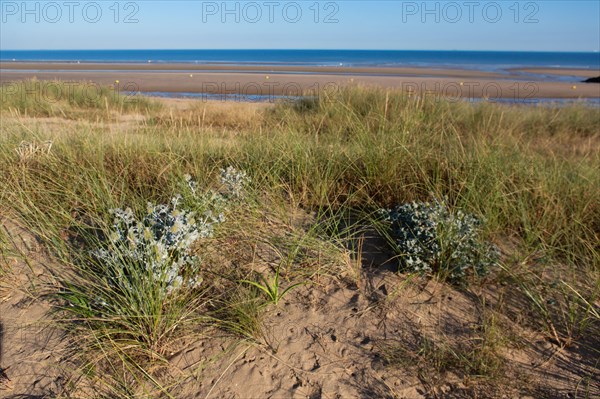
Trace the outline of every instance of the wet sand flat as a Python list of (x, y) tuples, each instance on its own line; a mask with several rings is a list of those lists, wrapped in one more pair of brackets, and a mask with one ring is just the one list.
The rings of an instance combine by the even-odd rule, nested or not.
[[(491, 72), (455, 69), (403, 68), (376, 68), (281, 66), (181, 64), (37, 63), (3, 62), (0, 66), (0, 83), (36, 78), (41, 81), (55, 80), (74, 81), (86, 81), (101, 85), (114, 85), (122, 93), (149, 92), (231, 94), (271, 96), (296, 96), (325, 90), (333, 91), (345, 86), (354, 85), (397, 89), (410, 93), (436, 95), (452, 98), (497, 98), (522, 100), (540, 98), (600, 98), (600, 85), (577, 82), (560, 82)], [(561, 70), (566, 76), (576, 72), (584, 79), (594, 70)], [(534, 74), (533, 69), (520, 69)]]

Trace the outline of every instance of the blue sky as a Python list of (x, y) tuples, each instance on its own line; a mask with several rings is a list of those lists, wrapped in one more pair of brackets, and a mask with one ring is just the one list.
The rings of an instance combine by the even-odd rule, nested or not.
[(585, 1), (468, 1), (313, 1), (190, 1), (147, 0), (143, 1), (31, 1), (27, 2), (0, 0), (1, 19), (0, 32), (0, 49), (188, 49), (249, 49), (254, 48), (359, 49), (568, 51), (600, 51), (600, 2), (595, 0)]

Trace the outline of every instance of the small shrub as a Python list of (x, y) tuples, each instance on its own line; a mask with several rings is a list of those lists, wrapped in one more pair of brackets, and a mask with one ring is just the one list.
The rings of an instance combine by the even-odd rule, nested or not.
[(221, 182), (224, 188), (224, 197), (229, 198), (239, 199), (243, 197), (245, 192), (246, 187), (250, 180), (245, 171), (239, 171), (233, 167), (230, 166), (225, 169), (221, 169)]
[(198, 286), (201, 281), (198, 272), (199, 258), (191, 253), (191, 248), (196, 239), (211, 237), (215, 225), (225, 220), (223, 215), (231, 201), (242, 198), (249, 179), (244, 171), (239, 171), (232, 167), (221, 170), (221, 183), (223, 187), (223, 193), (210, 190), (198, 191), (198, 184), (188, 175), (184, 176), (186, 185), (185, 198), (180, 195), (174, 196), (169, 204), (156, 205), (148, 203), (146, 213), (141, 219), (137, 219), (131, 209), (112, 209), (113, 223), (110, 230), (105, 234), (107, 238), (98, 249), (92, 250), (92, 256), (100, 266), (103, 275), (108, 277), (111, 285), (127, 291), (152, 287), (167, 295), (178, 289)]
[[(146, 215), (140, 220), (136, 219), (131, 209), (112, 209), (114, 219), (112, 229), (108, 235), (108, 242), (104, 247), (93, 251), (94, 257), (102, 264), (102, 268), (107, 271), (114, 285), (127, 287), (134, 284), (131, 280), (135, 275), (142, 276), (143, 284), (158, 285), (167, 293), (184, 286), (190, 287), (199, 284), (199, 280), (194, 269), (198, 258), (191, 254), (190, 250), (193, 243), (199, 238), (212, 236), (214, 224), (220, 222), (209, 215), (198, 217), (194, 212), (178, 209), (178, 205), (181, 200), (181, 196), (174, 196), (169, 204), (154, 205), (148, 202)], [(137, 269), (140, 273), (130, 269)]]
[(182, 187), (184, 205), (189, 209), (209, 216), (217, 215), (215, 218), (219, 221), (223, 221), (225, 212), (231, 204), (244, 198), (247, 186), (250, 180), (245, 171), (240, 171), (230, 166), (225, 169), (220, 169), (220, 181), (221, 185), (220, 190), (199, 190), (197, 182), (188, 174), (184, 175), (184, 179), (185, 183)]
[[(199, 239), (213, 236), (215, 227), (224, 220), (223, 214), (232, 202), (229, 196), (212, 190), (198, 190), (197, 183), (189, 177), (180, 186), (184, 187), (183, 195), (175, 195), (168, 204), (147, 204), (146, 210), (137, 214), (130, 208), (111, 210), (112, 222), (92, 233), (82, 230), (84, 246), (73, 252), (73, 274), (61, 277), (61, 289), (58, 295), (66, 302), (63, 310), (79, 319), (88, 321), (92, 332), (97, 330), (102, 337), (104, 333), (110, 346), (116, 338), (133, 351), (138, 348), (151, 357), (156, 353), (165, 353), (172, 338), (181, 333), (185, 326), (198, 325), (203, 316), (197, 311), (205, 306), (204, 292), (208, 289), (203, 284), (200, 272), (202, 254), (195, 250), (194, 243)], [(231, 184), (238, 182), (238, 196), (242, 196), (244, 173), (230, 170), (234, 177)]]
[(459, 210), (450, 210), (444, 201), (435, 200), (431, 202), (416, 202), (400, 205), (391, 210), (382, 210), (389, 227), (389, 235), (405, 269), (409, 271), (423, 273), (430, 273), (454, 282), (461, 281), (469, 274), (483, 275), (498, 261), (499, 253), (495, 246), (484, 242), (480, 238), (480, 229), (481, 221), (472, 215), (466, 214)]

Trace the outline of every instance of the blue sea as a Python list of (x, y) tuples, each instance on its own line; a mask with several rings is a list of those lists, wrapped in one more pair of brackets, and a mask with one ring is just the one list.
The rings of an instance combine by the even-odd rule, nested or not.
[(472, 69), (494, 71), (510, 68), (527, 67), (554, 67), (596, 69), (600, 69), (600, 53), (596, 52), (583, 53), (579, 52), (526, 52), (504, 51), (428, 51), (364, 50), (0, 50), (0, 61), (70, 62), (141, 63), (153, 62), (164, 63), (229, 64), (327, 66), (380, 66), (385, 67), (416, 66)]

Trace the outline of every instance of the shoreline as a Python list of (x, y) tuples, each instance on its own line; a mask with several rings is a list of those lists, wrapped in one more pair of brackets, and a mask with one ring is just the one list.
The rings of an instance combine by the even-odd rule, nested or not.
[(0, 70), (39, 71), (125, 71), (135, 72), (140, 71), (162, 72), (179, 71), (197, 71), (209, 73), (218, 72), (234, 72), (241, 73), (250, 72), (273, 73), (295, 73), (318, 74), (363, 75), (418, 76), (425, 74), (429, 76), (458, 77), (478, 77), (501, 78), (508, 76), (500, 73), (456, 68), (411, 67), (387, 67), (379, 66), (375, 67), (363, 66), (358, 67), (350, 66), (312, 66), (290, 65), (256, 65), (223, 63), (205, 64), (173, 63), (101, 63), (93, 62), (87, 63), (59, 62), (9, 62), (1, 61)]
[(577, 76), (583, 78), (588, 78), (600, 76), (600, 70), (587, 69), (579, 68), (561, 68), (539, 67), (527, 67), (523, 68), (512, 68), (507, 71), (514, 72), (522, 72), (530, 74), (548, 75), (565, 76)]
[[(572, 99), (583, 98), (600, 98), (600, 85), (580, 82), (587, 78), (600, 75), (600, 71), (568, 68), (522, 68), (505, 70), (506, 74), (474, 70), (406, 67), (308, 67), (300, 66), (218, 65), (173, 63), (167, 64), (80, 63), (16, 62), (0, 62), (0, 84), (27, 79), (91, 82), (100, 85), (111, 85), (124, 93), (145, 92), (228, 94), (267, 96), (300, 96), (318, 92), (335, 90), (348, 86), (364, 86), (398, 90), (417, 95), (436, 95), (449, 98), (500, 99), (526, 100), (540, 98)], [(546, 73), (561, 76), (576, 76), (578, 80), (547, 80)]]

